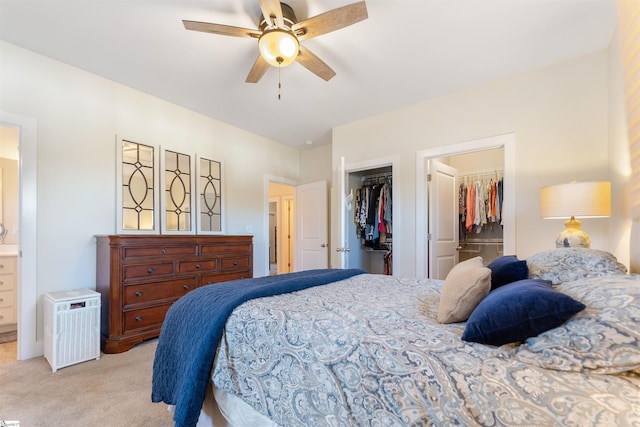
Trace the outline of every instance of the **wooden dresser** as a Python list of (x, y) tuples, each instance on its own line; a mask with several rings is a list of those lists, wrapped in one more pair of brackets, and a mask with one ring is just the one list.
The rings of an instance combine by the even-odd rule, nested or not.
[(253, 277), (253, 236), (207, 235), (110, 235), (96, 237), (97, 251), (97, 277), (96, 290), (101, 293), (101, 348), (106, 353), (117, 353), (126, 351), (136, 344), (159, 335), (165, 315), (172, 303), (188, 292), (198, 287), (236, 279)]

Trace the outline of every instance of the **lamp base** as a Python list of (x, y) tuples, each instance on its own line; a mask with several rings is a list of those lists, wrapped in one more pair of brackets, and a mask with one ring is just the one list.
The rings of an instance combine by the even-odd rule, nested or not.
[(556, 248), (571, 247), (577, 247), (590, 248), (590, 239), (586, 232), (580, 229), (581, 222), (572, 216), (569, 220), (564, 223), (565, 227), (564, 231), (560, 233), (556, 239)]

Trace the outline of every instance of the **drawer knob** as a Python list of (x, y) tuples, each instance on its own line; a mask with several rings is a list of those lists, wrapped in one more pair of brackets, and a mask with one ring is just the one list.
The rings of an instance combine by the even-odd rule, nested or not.
[(0, 268), (4, 268), (4, 265), (0, 264)]
[(2, 281), (0, 281), (0, 285), (3, 285), (5, 283)]
[(134, 294), (138, 297), (141, 297), (143, 294), (143, 292), (139, 291), (138, 291)]
[(207, 284), (207, 285), (211, 285), (215, 283), (211, 281), (210, 280)]
[(0, 303), (4, 301), (4, 299), (2, 298), (0, 298)]
[(2, 315), (0, 315), (0, 320), (4, 318), (4, 316)]
[(166, 254), (166, 249), (163, 248), (161, 252), (163, 253), (161, 254)]
[(235, 266), (239, 265), (238, 264), (238, 261), (234, 261), (233, 264)]
[(150, 268), (147, 270), (149, 274), (152, 274), (154, 271), (154, 269), (152, 268)]
[(188, 290), (189, 288), (190, 290), (190, 286), (187, 284), (186, 283), (183, 287), (183, 288)]
[(197, 264), (195, 265), (196, 269), (200, 269), (201, 267), (201, 265), (199, 264)]
[(142, 321), (142, 317), (140, 316), (136, 316), (135, 319), (136, 322), (140, 322)]

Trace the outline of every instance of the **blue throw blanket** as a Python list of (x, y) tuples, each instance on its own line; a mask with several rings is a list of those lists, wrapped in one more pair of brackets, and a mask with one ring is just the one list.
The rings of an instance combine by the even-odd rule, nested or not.
[(163, 324), (154, 360), (152, 388), (152, 401), (176, 405), (174, 419), (176, 427), (189, 427), (197, 424), (205, 393), (217, 348), (227, 319), (235, 307), (250, 299), (264, 297), (296, 291), (345, 279), (366, 272), (358, 269), (321, 269), (253, 279), (245, 279), (205, 286), (195, 289), (176, 301), (168, 311)]

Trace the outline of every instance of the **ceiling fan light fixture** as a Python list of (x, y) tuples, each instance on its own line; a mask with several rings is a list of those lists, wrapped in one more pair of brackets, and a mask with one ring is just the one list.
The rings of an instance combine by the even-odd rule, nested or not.
[(292, 32), (277, 28), (273, 29), (265, 30), (260, 37), (258, 42), (260, 54), (266, 62), (275, 67), (284, 67), (289, 65), (295, 61), (300, 49), (299, 43), (297, 38)]

